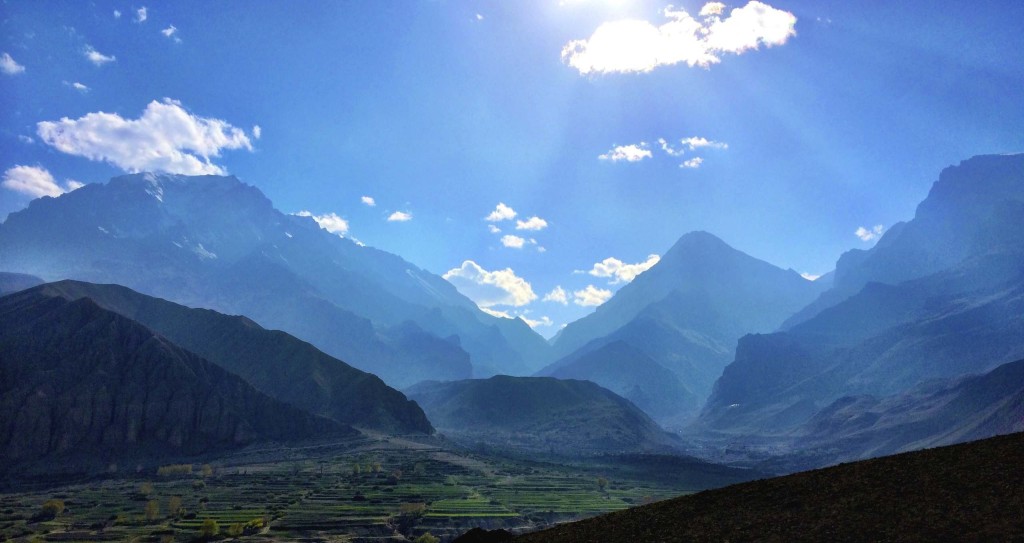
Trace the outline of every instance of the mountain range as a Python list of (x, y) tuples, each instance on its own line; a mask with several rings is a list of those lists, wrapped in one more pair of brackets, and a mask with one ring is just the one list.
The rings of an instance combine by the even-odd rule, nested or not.
[(394, 386), (405, 386), (426, 379), (455, 379), (500, 372), (528, 372), (539, 368), (547, 343), (521, 320), (496, 318), (481, 311), (448, 282), (386, 252), (366, 247), (321, 229), (313, 218), (280, 213), (259, 190), (232, 177), (147, 174), (119, 176), (106, 184), (91, 184), (56, 198), (46, 197), (33, 200), (27, 208), (11, 214), (0, 227), (0, 249), (6, 271), (34, 275), (48, 281), (67, 279), (116, 284), (182, 304), (246, 316), (266, 327), (286, 331), (361, 369), (375, 373)]
[(179, 347), (136, 322), (105, 309), (86, 297), (72, 301), (30, 290), (0, 298), (0, 455), (5, 471), (23, 463), (59, 459), (63, 469), (73, 465), (120, 458), (177, 457), (233, 448), (262, 440), (293, 440), (357, 435), (350, 426), (310, 414), (262, 394), (239, 377)]

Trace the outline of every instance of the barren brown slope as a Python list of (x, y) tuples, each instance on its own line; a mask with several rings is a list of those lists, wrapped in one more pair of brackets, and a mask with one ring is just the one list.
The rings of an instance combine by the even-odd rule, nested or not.
[(578, 543), (732, 541), (1024, 541), (1024, 432), (971, 443), (908, 453), (727, 487), (614, 513), (517, 537), (515, 542)]

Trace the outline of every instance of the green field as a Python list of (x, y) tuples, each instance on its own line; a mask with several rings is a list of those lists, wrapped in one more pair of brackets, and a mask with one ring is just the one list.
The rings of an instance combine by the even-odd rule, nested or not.
[[(265, 525), (255, 534), (239, 537), (246, 541), (407, 541), (428, 531), (446, 541), (474, 526), (515, 529), (533, 529), (563, 521), (582, 518), (680, 494), (693, 490), (662, 483), (618, 477), (576, 466), (511, 460), (443, 449), (434, 442), (419, 443), (380, 436), (306, 450), (282, 449), (245, 452), (209, 462), (212, 473), (205, 474), (198, 462), (190, 474), (159, 476), (155, 468), (119, 472), (85, 483), (0, 494), (0, 539), (18, 541), (129, 541), (178, 542), (198, 540), (204, 521), (212, 518), (217, 524), (220, 539), (233, 539), (229, 531), (259, 518)], [(41, 507), (48, 500), (62, 500), (65, 509), (53, 519), (39, 518)], [(171, 511), (171, 501), (180, 501), (180, 509)]]

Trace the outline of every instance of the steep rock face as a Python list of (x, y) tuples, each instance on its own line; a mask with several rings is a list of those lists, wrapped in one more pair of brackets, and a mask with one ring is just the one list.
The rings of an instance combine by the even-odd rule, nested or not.
[(103, 309), (89, 299), (70, 301), (29, 293), (17, 293), (0, 299), (0, 448), (6, 465), (72, 453), (77, 457), (99, 455), (107, 457), (189, 455), (238, 446), (264, 439), (283, 440), (354, 434), (351, 428), (314, 416), (266, 397), (236, 376), (176, 346), (136, 322)]
[[(980, 373), (1024, 356), (1024, 240), (1024, 155), (990, 157), (977, 157), (945, 171), (913, 221), (890, 231), (874, 250), (857, 256), (858, 262), (839, 265), (832, 295), (841, 296), (824, 307), (815, 306), (826, 300), (825, 294), (795, 323), (784, 333), (741, 339), (734, 362), (724, 371), (702, 413), (699, 427), (738, 433), (776, 433), (792, 430), (829, 403), (848, 395), (894, 395), (906, 390), (924, 380)], [(876, 281), (860, 284), (865, 277), (884, 277), (887, 282), (909, 276), (921, 276), (895, 283)], [(843, 294), (844, 285), (861, 285), (854, 295)]]
[(920, 203), (912, 220), (892, 226), (871, 250), (850, 250), (837, 261), (833, 288), (823, 293), (820, 298), (789, 318), (783, 326), (787, 330), (855, 294), (870, 282), (893, 284), (929, 275), (951, 267), (968, 258), (982, 255), (1009, 244), (1021, 244), (1024, 220), (1024, 154), (977, 156), (943, 170), (924, 201)]
[[(484, 314), (448, 282), (386, 252), (356, 244), (320, 229), (312, 218), (287, 215), (277, 211), (260, 191), (232, 177), (137, 174), (114, 178), (107, 185), (91, 184), (56, 198), (45, 197), (32, 201), (27, 209), (11, 214), (0, 228), (0, 257), (9, 271), (33, 274), (48, 280), (70, 278), (98, 283), (115, 283), (191, 306), (245, 314), (266, 326), (285, 330), (364, 370), (381, 374), (387, 381), (402, 375), (394, 369), (429, 357), (429, 366), (447, 371), (433, 378), (469, 377), (472, 372), (469, 357), (478, 366), (523, 371), (547, 344), (537, 334), (526, 334), (516, 323)], [(435, 342), (406, 351), (387, 341), (395, 335), (377, 333), (408, 321), (416, 322), (422, 330), (442, 338), (458, 335), (470, 354), (454, 342)]]
[(34, 289), (32, 293), (72, 300), (89, 298), (104, 308), (135, 320), (178, 345), (238, 375), (267, 395), (305, 410), (350, 425), (398, 433), (430, 433), (433, 429), (421, 409), (398, 391), (389, 387), (378, 377), (356, 369), (283, 332), (264, 329), (248, 318), (224, 315), (211, 310), (193, 309), (160, 299), (146, 296), (117, 285), (102, 285), (73, 281), (61, 281)]
[(468, 444), (485, 443), (492, 446), (571, 455), (615, 451), (666, 450), (677, 443), (646, 415), (627, 400), (591, 382), (540, 377), (495, 376), (491, 378), (440, 383), (434, 382), (422, 383), (405, 391), (422, 406), (439, 431)]

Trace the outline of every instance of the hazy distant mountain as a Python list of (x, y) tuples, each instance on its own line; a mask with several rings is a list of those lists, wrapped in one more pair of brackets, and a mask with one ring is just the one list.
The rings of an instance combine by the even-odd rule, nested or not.
[[(694, 232), (685, 235), (649, 270), (638, 276), (592, 314), (568, 325), (554, 342), (554, 352), (562, 358), (540, 371), (539, 375), (558, 375), (559, 370), (586, 355), (590, 367), (602, 369), (588, 374), (578, 363), (571, 372), (572, 376), (591, 380), (617, 391), (622, 390), (607, 370), (611, 365), (624, 364), (627, 372), (634, 357), (625, 357), (603, 348), (612, 343), (624, 343), (673, 373), (688, 392), (674, 398), (667, 394), (667, 382), (655, 389), (636, 382), (637, 392), (629, 397), (651, 397), (653, 402), (637, 402), (652, 407), (648, 413), (659, 418), (673, 416), (678, 419), (695, 414), (697, 407), (708, 395), (715, 380), (731, 360), (736, 339), (752, 331), (773, 331), (790, 315), (811, 301), (825, 287), (807, 280), (792, 270), (783, 270), (734, 249), (718, 238), (705, 232)], [(670, 415), (665, 411), (668, 401), (681, 410)]]
[[(739, 342), (735, 361), (726, 368), (701, 416), (701, 427), (740, 433), (780, 432), (803, 423), (820, 409), (844, 395), (894, 395), (926, 380), (988, 371), (1024, 356), (1024, 220), (1024, 156), (980, 157), (966, 161), (959, 168), (947, 169), (919, 210), (928, 210), (920, 227), (917, 218), (882, 238), (888, 248), (872, 254), (871, 270), (900, 270), (903, 262), (918, 275), (925, 265), (938, 266), (950, 259), (963, 257), (946, 269), (896, 284), (868, 283), (856, 293), (779, 334), (746, 336)], [(899, 241), (908, 232), (937, 236), (927, 243), (903, 245)], [(940, 251), (944, 234), (951, 236), (950, 251)], [(922, 251), (945, 255), (940, 259), (922, 256)], [(946, 227), (929, 229), (933, 225), (956, 225), (956, 234)], [(953, 217), (944, 221), (941, 212)], [(885, 241), (891, 234), (898, 241)]]
[(63, 281), (37, 287), (30, 293), (70, 300), (88, 298), (102, 307), (138, 322), (176, 344), (238, 375), (267, 395), (312, 413), (355, 426), (393, 432), (432, 432), (432, 427), (421, 409), (401, 393), (389, 387), (376, 376), (356, 369), (283, 332), (264, 329), (246, 317), (224, 315), (211, 310), (193, 309), (160, 299), (146, 296), (117, 285), (99, 285), (74, 281)]
[(512, 372), (530, 371), (537, 354), (548, 346), (521, 321), (499, 319), (483, 313), (448, 282), (386, 252), (362, 246), (320, 229), (312, 218), (286, 215), (276, 210), (259, 190), (232, 177), (137, 174), (113, 178), (108, 184), (91, 184), (56, 198), (45, 197), (32, 201), (27, 209), (11, 214), (0, 227), (0, 259), (7, 270), (33, 274), (48, 280), (69, 278), (99, 283), (116, 283), (179, 303), (249, 316), (264, 326), (285, 330), (364, 370), (375, 373), (400, 387), (425, 378), (450, 379), (470, 377), (474, 366)]
[(669, 421), (683, 413), (692, 413), (699, 409), (698, 398), (679, 379), (676, 375), (633, 346), (623, 341), (614, 341), (590, 351), (578, 351), (545, 371), (545, 375), (561, 379), (575, 379), (590, 380), (629, 400), (657, 421)]
[(69, 464), (90, 458), (157, 457), (197, 454), (268, 439), (285, 440), (356, 434), (352, 428), (312, 415), (265, 396), (237, 376), (177, 346), (130, 319), (104, 309), (89, 299), (70, 301), (27, 290), (0, 299), (0, 466), (11, 467), (20, 462), (67, 455)]
[(45, 283), (42, 279), (30, 275), (4, 272), (0, 272), (0, 296), (27, 289)]
[(832, 289), (822, 294), (821, 298), (788, 319), (783, 328), (790, 328), (854, 294), (870, 282), (893, 284), (931, 274), (950, 267), (969, 257), (984, 254), (1014, 241), (1019, 244), (1024, 234), (1018, 227), (1024, 214), (1024, 154), (977, 156), (945, 169), (917, 209), (913, 220), (893, 225), (872, 248), (867, 250), (855, 249), (844, 253), (837, 262)]
[(670, 448), (675, 440), (629, 401), (591, 382), (575, 380), (562, 380), (546, 377), (520, 377), (496, 376), (488, 379), (422, 383), (406, 390), (407, 394), (421, 405), (440, 432), (468, 444), (483, 443), (493, 446), (540, 452), (571, 454), (620, 451), (659, 450)]
[(969, 441), (997, 435), (1024, 431), (1024, 359), (1000, 366), (987, 374), (924, 383), (904, 393), (886, 397), (864, 396), (850, 396), (841, 398), (818, 413), (800, 429), (797, 447), (804, 456), (817, 457), (818, 463), (833, 463)]

